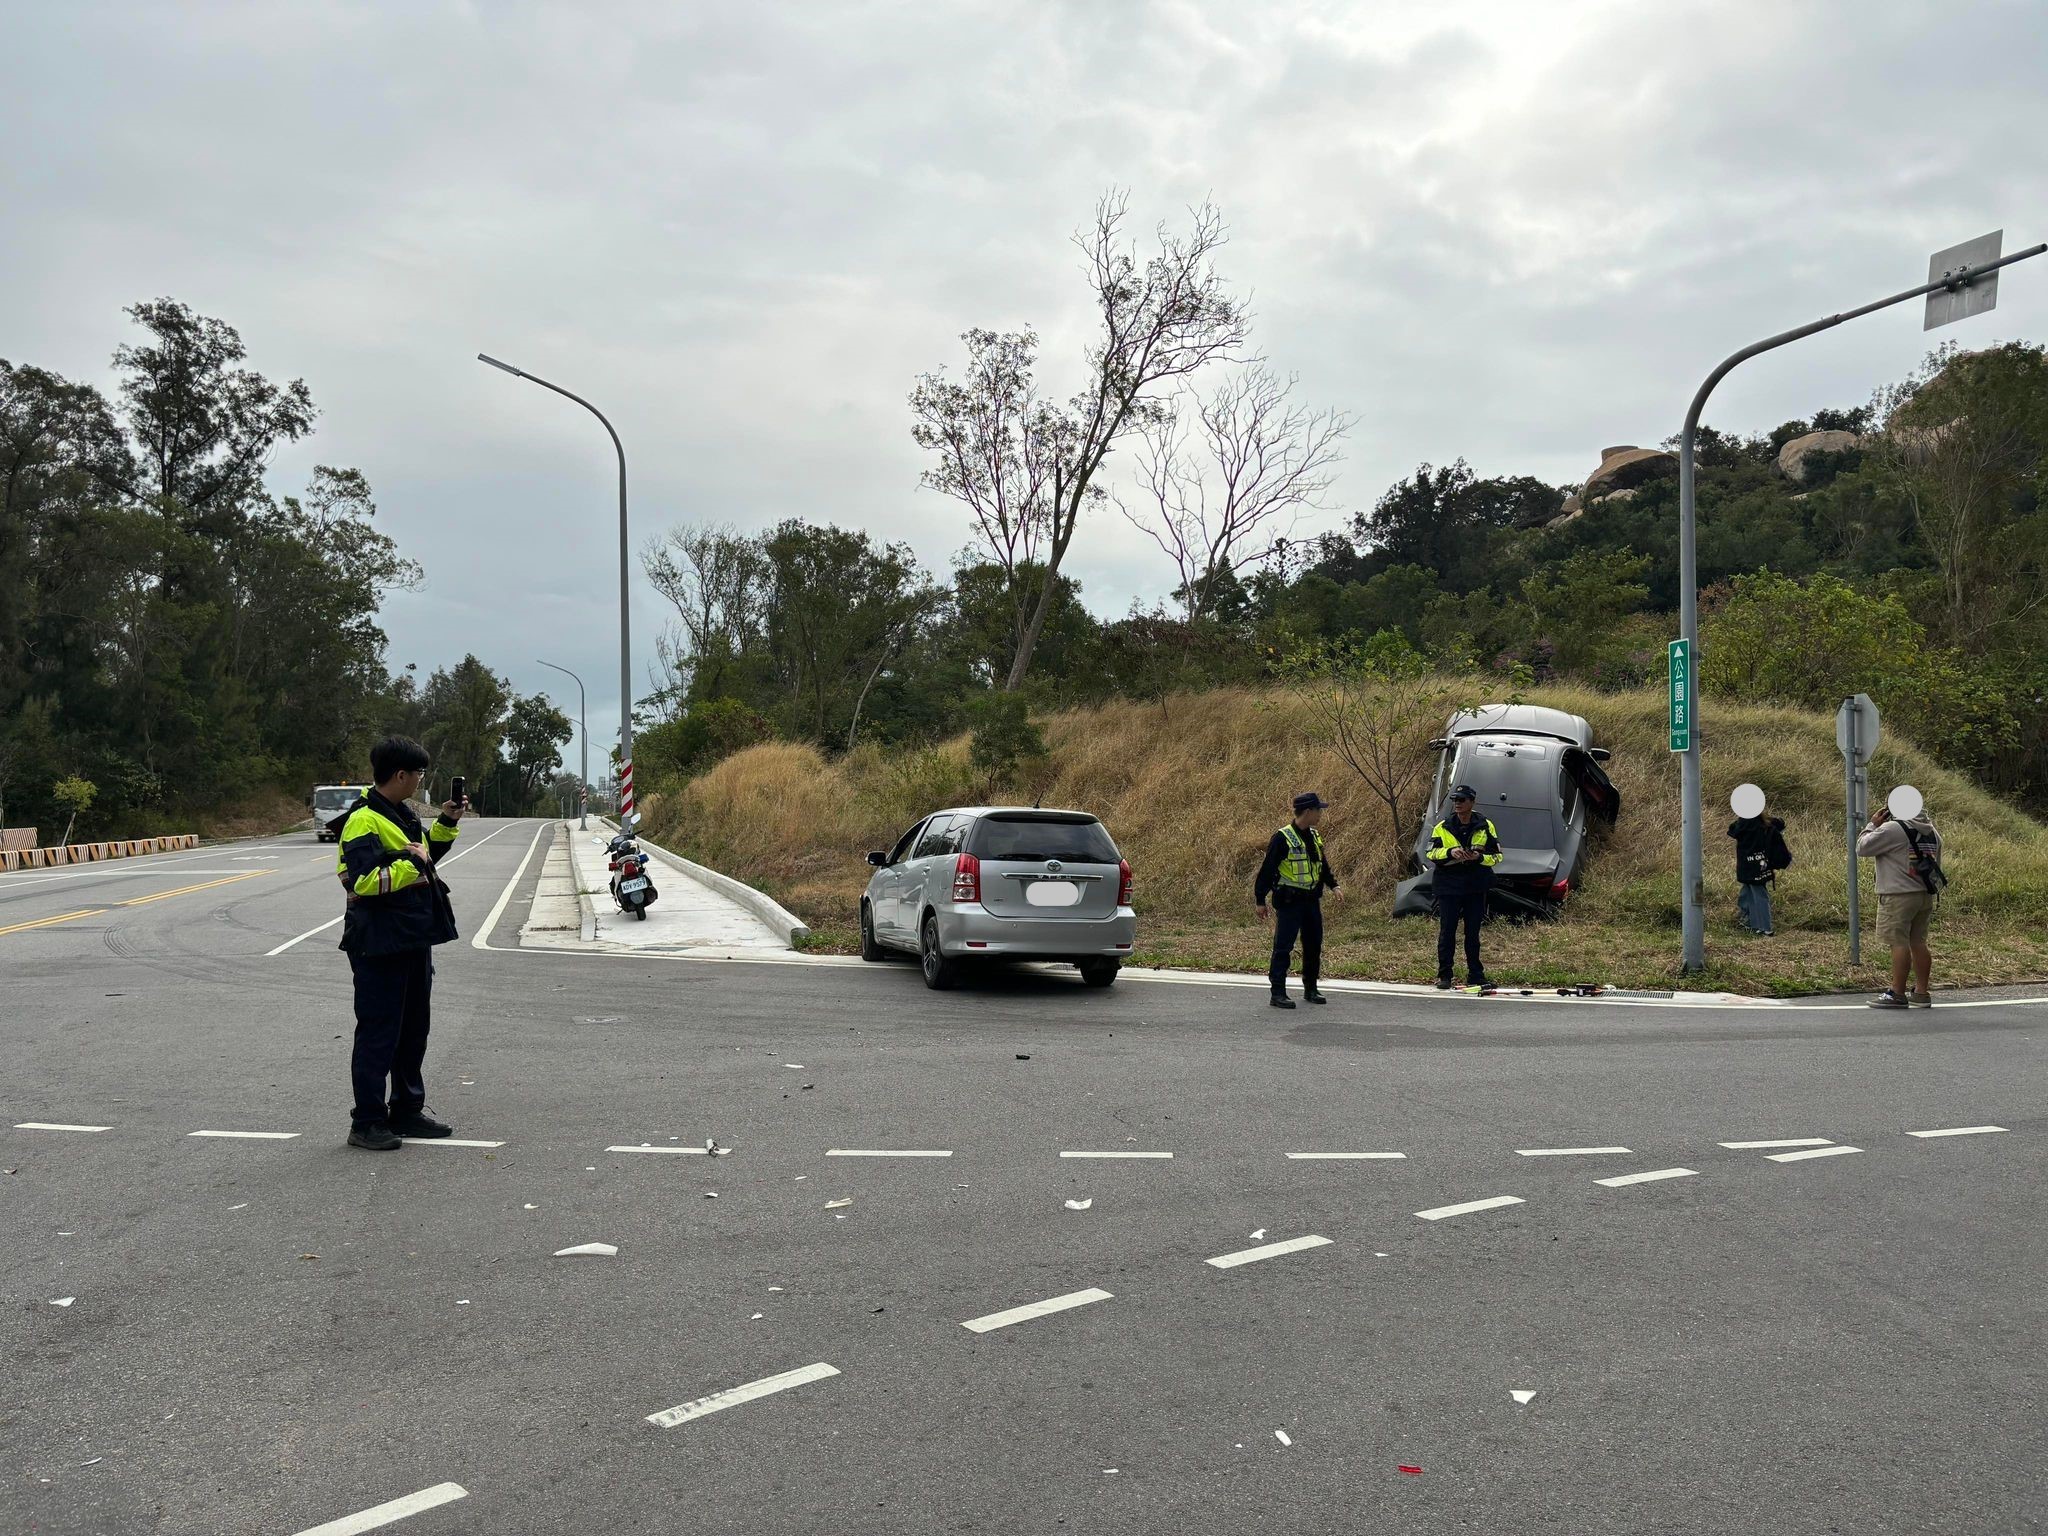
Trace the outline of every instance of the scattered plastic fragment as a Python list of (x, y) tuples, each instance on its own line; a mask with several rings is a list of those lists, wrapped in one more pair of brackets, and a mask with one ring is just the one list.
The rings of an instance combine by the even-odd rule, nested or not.
[(320, 1256), (316, 1253), (303, 1253), (298, 1256), (301, 1261), (309, 1261), (318, 1260)]
[(101, 1462), (106, 1458), (99, 1456), (79, 1464), (81, 1468), (89, 1467)]
[(229, 1211), (237, 1211), (247, 1207), (248, 1202), (245, 1202), (229, 1207)]
[(615, 1256), (618, 1251), (616, 1245), (594, 1242), (569, 1247), (555, 1252), (555, 1257), (576, 1256)]
[(852, 1197), (843, 1197), (826, 1202), (824, 1209), (836, 1209), (849, 1206), (853, 1203)]
[(1263, 1239), (1267, 1230), (1262, 1228), (1253, 1231), (1249, 1235), (1250, 1240), (1257, 1241)]
[(1517, 1404), (1526, 1404), (1533, 1399), (1535, 1392), (1530, 1390), (1511, 1389), (1511, 1396)]
[(771, 1292), (782, 1292), (784, 1288), (780, 1286), (769, 1286), (767, 1289)]
[(705, 1145), (707, 1153), (714, 1156), (728, 1155), (731, 1149), (718, 1144), (714, 1138), (707, 1138)]
[(795, 1176), (795, 1181), (801, 1182), (807, 1180), (808, 1176), (806, 1175), (801, 1175), (799, 1176)]
[(765, 1314), (757, 1312), (757, 1313), (751, 1315), (750, 1320), (761, 1320), (764, 1318)]
[(1404, 1474), (1421, 1475), (1423, 1470), (1419, 1465), (1398, 1464), (1398, 1470)]
[(1066, 1209), (1079, 1211), (1089, 1209), (1092, 1205), (1092, 1197), (1079, 1200), (1068, 1199), (1063, 1203)]
[(801, 1086), (801, 1091), (812, 1091), (814, 1084), (807, 1083)]
[(535, 1210), (539, 1208), (537, 1204), (527, 1203), (522, 1208), (526, 1210)]
[(1387, 1257), (1389, 1254), (1382, 1252), (1375, 1252), (1374, 1257)]
[(1027, 1061), (1031, 1059), (1029, 1053), (1017, 1053), (1015, 1059), (1022, 1061)]
[(1104, 1475), (1117, 1475), (1120, 1469), (1112, 1467), (1103, 1469)]
[(717, 1192), (707, 1191), (704, 1197), (708, 1199), (715, 1199), (719, 1197)]
[(76, 1297), (69, 1296), (65, 1297), (51, 1299), (50, 1305), (62, 1308), (69, 1308), (74, 1302)]
[(805, 1070), (803, 1064), (784, 1063), (786, 1068), (794, 1070)]
[(1291, 1446), (1293, 1442), (1284, 1430), (1280, 1430), (1276, 1429), (1274, 1433), (1276, 1437), (1283, 1446)]
[(455, 1304), (459, 1306), (466, 1306), (471, 1304), (470, 1300), (466, 1299), (459, 1299)]

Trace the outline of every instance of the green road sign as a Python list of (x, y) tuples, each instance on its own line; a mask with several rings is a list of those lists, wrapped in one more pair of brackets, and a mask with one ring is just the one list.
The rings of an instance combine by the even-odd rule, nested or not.
[(1668, 666), (1669, 682), (1668, 705), (1669, 747), (1674, 754), (1690, 750), (1692, 736), (1692, 713), (1691, 706), (1692, 676), (1691, 644), (1687, 639), (1677, 639), (1668, 644)]

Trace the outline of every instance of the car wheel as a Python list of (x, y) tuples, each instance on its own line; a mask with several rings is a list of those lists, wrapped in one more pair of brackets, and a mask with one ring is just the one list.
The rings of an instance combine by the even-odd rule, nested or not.
[(883, 962), (887, 957), (874, 935), (871, 906), (863, 899), (860, 908), (860, 956), (865, 962)]
[(927, 987), (936, 990), (949, 989), (955, 983), (956, 965), (945, 958), (941, 950), (935, 916), (927, 914), (921, 929), (920, 955), (923, 978)]
[(1114, 983), (1120, 971), (1120, 961), (1115, 959), (1080, 961), (1079, 969), (1082, 980), (1088, 987), (1107, 988)]

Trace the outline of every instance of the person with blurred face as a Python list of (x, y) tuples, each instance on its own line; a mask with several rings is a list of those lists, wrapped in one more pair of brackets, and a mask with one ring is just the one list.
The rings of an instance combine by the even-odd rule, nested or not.
[[(1928, 942), (1930, 921), (1938, 891), (1947, 880), (1940, 867), (1941, 836), (1920, 802), (1912, 816), (1902, 818), (1894, 813), (1902, 791), (1894, 789), (1886, 806), (1875, 812), (1857, 840), (1857, 855), (1875, 860), (1879, 939), (1891, 948), (1891, 984), (1870, 1003), (1875, 1008), (1931, 1007), (1931, 952)], [(1915, 985), (1908, 992), (1909, 971)], [(1908, 799), (1918, 801), (1917, 791)]]

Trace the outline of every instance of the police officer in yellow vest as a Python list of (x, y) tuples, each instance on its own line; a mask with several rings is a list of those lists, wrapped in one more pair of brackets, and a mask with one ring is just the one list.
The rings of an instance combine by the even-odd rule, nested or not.
[(1338, 890), (1317, 825), (1327, 804), (1314, 791), (1295, 796), (1293, 820), (1273, 835), (1255, 883), (1255, 901), (1260, 919), (1268, 918), (1270, 897), (1275, 930), (1270, 969), (1271, 1007), (1291, 1009), (1297, 1005), (1286, 996), (1286, 979), (1296, 938), (1301, 942), (1304, 998), (1314, 1005), (1328, 1002), (1318, 989), (1323, 931), (1321, 901), (1325, 890), (1334, 896)]
[(1439, 917), (1437, 989), (1450, 989), (1458, 926), (1464, 924), (1464, 948), (1468, 982), (1475, 987), (1488, 987), (1480, 952), (1479, 930), (1484, 920), (1493, 867), (1501, 861), (1501, 844), (1491, 819), (1475, 814), (1476, 795), (1471, 785), (1459, 784), (1450, 791), (1451, 812), (1436, 824), (1426, 856), (1432, 868), (1432, 891)]
[(407, 802), (419, 789), (430, 759), (423, 746), (405, 737), (390, 737), (370, 749), (375, 787), (354, 802), (340, 828), (337, 874), (347, 894), (340, 948), (349, 954), (353, 974), (356, 1026), (352, 1058), (354, 1100), (349, 1145), (377, 1151), (398, 1149), (406, 1138), (446, 1138), (452, 1128), (426, 1114), (422, 1066), (429, 1028), (434, 946), (457, 938), (452, 906), (433, 870), (455, 839), (466, 803), (446, 802), (433, 826), (424, 829)]

